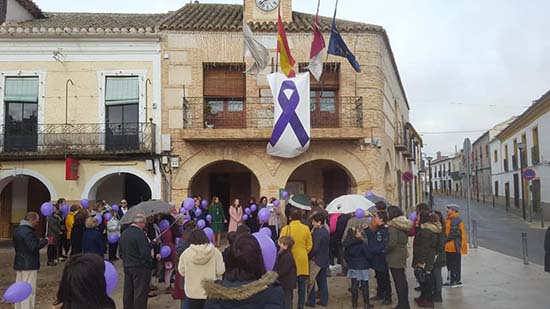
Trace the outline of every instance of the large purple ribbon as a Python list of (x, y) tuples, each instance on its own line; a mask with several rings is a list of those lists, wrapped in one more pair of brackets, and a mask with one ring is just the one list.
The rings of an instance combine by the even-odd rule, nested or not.
[[(271, 146), (275, 146), (281, 137), (288, 124), (290, 124), (303, 148), (309, 141), (309, 137), (296, 112), (296, 110), (300, 101), (300, 97), (298, 91), (294, 82), (290, 80), (287, 80), (282, 83), (278, 97), (278, 101), (282, 109), (282, 113), (276, 123), (274, 127), (270, 141)], [(284, 92), (286, 90), (293, 90), (292, 95), (288, 99)]]

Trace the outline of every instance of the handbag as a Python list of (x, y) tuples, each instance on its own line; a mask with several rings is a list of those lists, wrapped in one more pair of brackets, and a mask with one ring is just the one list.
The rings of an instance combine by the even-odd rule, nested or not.
[(427, 279), (427, 273), (424, 268), (418, 266), (414, 268), (414, 273), (416, 280), (420, 283), (424, 283)]

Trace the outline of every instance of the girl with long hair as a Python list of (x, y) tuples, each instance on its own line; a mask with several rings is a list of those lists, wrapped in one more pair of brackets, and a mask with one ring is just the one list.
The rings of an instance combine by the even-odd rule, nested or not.
[(240, 202), (238, 198), (234, 199), (230, 207), (229, 211), (230, 217), (230, 221), (229, 225), (228, 232), (235, 231), (237, 231), (238, 226), (242, 224), (243, 210), (240, 204)]

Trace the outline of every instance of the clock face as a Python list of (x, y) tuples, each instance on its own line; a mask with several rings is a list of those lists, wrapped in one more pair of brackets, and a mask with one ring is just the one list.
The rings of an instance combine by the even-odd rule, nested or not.
[(280, 0), (256, 0), (256, 4), (261, 10), (266, 11), (266, 12), (271, 11), (277, 8), (279, 4)]

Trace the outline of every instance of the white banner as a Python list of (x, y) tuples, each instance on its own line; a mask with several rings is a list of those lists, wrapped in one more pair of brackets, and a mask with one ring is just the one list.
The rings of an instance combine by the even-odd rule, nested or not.
[(282, 73), (272, 73), (267, 76), (274, 100), (274, 124), (271, 138), (267, 146), (267, 153), (273, 156), (288, 158), (294, 158), (305, 152), (309, 148), (310, 140), (310, 87), (309, 72), (297, 74), (296, 78), (288, 78)]

